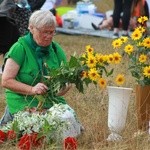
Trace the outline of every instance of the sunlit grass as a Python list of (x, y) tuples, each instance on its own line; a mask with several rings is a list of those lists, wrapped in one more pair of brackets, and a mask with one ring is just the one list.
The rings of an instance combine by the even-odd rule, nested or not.
[[(126, 127), (122, 133), (124, 140), (121, 142), (107, 142), (107, 138), (109, 131), (107, 124), (108, 106), (108, 94), (106, 89), (102, 91), (97, 87), (91, 84), (89, 87), (86, 87), (84, 94), (78, 92), (74, 86), (72, 88), (65, 96), (68, 103), (76, 112), (81, 122), (85, 128), (85, 132), (78, 138), (78, 149), (81, 150), (138, 150), (148, 150), (150, 146), (147, 135), (139, 139), (133, 138), (133, 134), (137, 129), (136, 124), (137, 126), (137, 120), (135, 102), (135, 93), (133, 89), (133, 95), (131, 95), (126, 126)], [(91, 45), (95, 50), (104, 53), (114, 52), (111, 45), (112, 39), (108, 39), (96, 37), (86, 36), (75, 36), (63, 35), (59, 34), (54, 37), (62, 46), (66, 52), (68, 58), (75, 52), (80, 55), (85, 49), (85, 45)], [(5, 104), (4, 101), (3, 88), (0, 89), (1, 94), (0, 109), (0, 115), (2, 116), (4, 109)], [(134, 81), (129, 75), (128, 80), (128, 86), (134, 87)], [(15, 149), (15, 147), (10, 146), (7, 142), (6, 146), (5, 144), (0, 148)], [(125, 68), (117, 68), (120, 70)]]

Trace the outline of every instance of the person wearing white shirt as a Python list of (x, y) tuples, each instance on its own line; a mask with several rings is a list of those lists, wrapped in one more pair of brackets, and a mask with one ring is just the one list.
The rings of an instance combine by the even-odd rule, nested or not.
[(61, 4), (61, 1), (63, 0), (46, 0), (40, 9), (43, 10), (50, 10)]

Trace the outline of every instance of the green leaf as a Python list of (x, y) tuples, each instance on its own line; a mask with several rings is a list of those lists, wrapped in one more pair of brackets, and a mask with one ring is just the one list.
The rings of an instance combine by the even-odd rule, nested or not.
[(113, 74), (114, 70), (115, 69), (111, 69), (111, 71), (107, 72), (106, 70), (106, 75), (107, 77)]
[(83, 93), (84, 91), (83, 85), (83, 81), (80, 80), (80, 81), (75, 82), (76, 88), (77, 88), (79, 92)]
[(73, 56), (71, 56), (69, 63), (69, 67), (71, 68), (80, 66), (80, 64), (77, 58)]
[(20, 135), (19, 131), (20, 131), (18, 127), (18, 121), (16, 120), (14, 120), (12, 126), (12, 130), (14, 130), (18, 137), (19, 133)]
[(132, 76), (139, 80), (141, 77), (141, 76), (138, 72), (134, 71), (131, 71)]

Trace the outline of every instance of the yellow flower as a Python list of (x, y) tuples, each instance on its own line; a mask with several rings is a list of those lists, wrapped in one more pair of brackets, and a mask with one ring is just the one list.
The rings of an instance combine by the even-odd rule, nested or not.
[(137, 30), (142, 33), (144, 33), (146, 31), (145, 28), (145, 27), (140, 26), (135, 29), (136, 30)]
[(143, 75), (146, 77), (150, 78), (150, 66), (145, 66), (147, 67), (144, 67), (143, 71)]
[(93, 81), (96, 81), (100, 76), (97, 71), (96, 68), (91, 68), (88, 73), (89, 78)]
[(142, 42), (138, 42), (136, 46), (138, 47), (142, 47), (143, 45), (143, 40)]
[(144, 39), (142, 44), (143, 44), (144, 47), (149, 48), (150, 48), (150, 37), (148, 37)]
[(125, 46), (124, 50), (129, 56), (133, 51), (133, 46), (129, 44)]
[(105, 88), (107, 84), (106, 85), (106, 80), (104, 78), (100, 78), (98, 81), (98, 86), (99, 84), (100, 88), (104, 89)]
[(89, 53), (93, 54), (94, 50), (90, 45), (87, 45), (86, 48), (86, 52)]
[(117, 39), (113, 41), (112, 44), (113, 48), (120, 48), (122, 44), (123, 43), (121, 39)]
[(139, 58), (140, 63), (143, 63), (147, 61), (147, 55), (143, 54), (141, 54)]
[(123, 74), (118, 74), (115, 80), (115, 81), (117, 85), (121, 85), (124, 84), (125, 80), (125, 78)]
[(121, 61), (122, 56), (117, 52), (113, 53), (114, 62), (115, 64), (119, 64)]
[(108, 55), (103, 55), (104, 62), (107, 62), (108, 60)]
[(95, 57), (93, 55), (89, 55), (86, 62), (88, 67), (90, 68), (94, 68), (95, 67), (97, 62)]
[(124, 36), (121, 36), (120, 39), (122, 42), (122, 43), (126, 43), (128, 41), (128, 37)]
[(145, 16), (140, 16), (142, 17), (138, 18), (138, 22), (142, 24), (144, 24), (147, 20), (148, 22), (148, 18)]
[(113, 54), (109, 54), (108, 57), (108, 61), (107, 62), (111, 64), (112, 63), (114, 63), (114, 58)]
[(87, 78), (88, 78), (88, 73), (86, 71), (82, 71), (81, 74), (81, 78), (84, 78), (82, 79)]
[(138, 30), (135, 30), (131, 35), (131, 39), (134, 40), (138, 40), (142, 37), (142, 33)]
[(96, 54), (95, 57), (97, 61), (97, 63), (100, 63), (101, 64), (105, 61), (103, 55), (101, 54)]

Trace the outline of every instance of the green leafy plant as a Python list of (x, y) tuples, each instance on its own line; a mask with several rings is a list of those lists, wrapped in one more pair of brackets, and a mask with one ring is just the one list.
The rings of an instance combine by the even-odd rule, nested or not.
[(97, 84), (102, 88), (106, 87), (106, 83), (107, 77), (111, 76), (113, 74), (115, 66), (120, 63), (121, 59), (121, 55), (120, 54), (116, 52), (112, 54), (108, 54), (108, 55), (95, 52), (93, 48), (89, 45), (86, 46), (86, 51), (80, 56), (76, 57), (75, 55), (71, 56), (70, 60), (66, 63), (62, 63), (59, 68), (47, 68), (48, 72), (48, 76), (45, 77), (44, 81), (45, 83), (49, 88), (47, 95), (52, 95), (50, 96), (55, 97), (56, 93), (67, 84), (74, 84), (78, 91), (82, 93), (84, 92), (84, 86), (88, 86), (91, 83), (97, 85)]
[(52, 95), (58, 92), (60, 89), (61, 88), (67, 84), (65, 83), (71, 83), (75, 84), (76, 88), (80, 91), (78, 92), (83, 92), (83, 82), (85, 82), (85, 80), (82, 80), (82, 72), (84, 69), (86, 67), (81, 65), (80, 59), (76, 58), (75, 56), (71, 56), (71, 58), (68, 62), (64, 64), (63, 62), (60, 67), (61, 68), (53, 69), (55, 68), (49, 69), (48, 70), (48, 77), (45, 81), (45, 82), (49, 88), (49, 94), (51, 91), (51, 95)]

